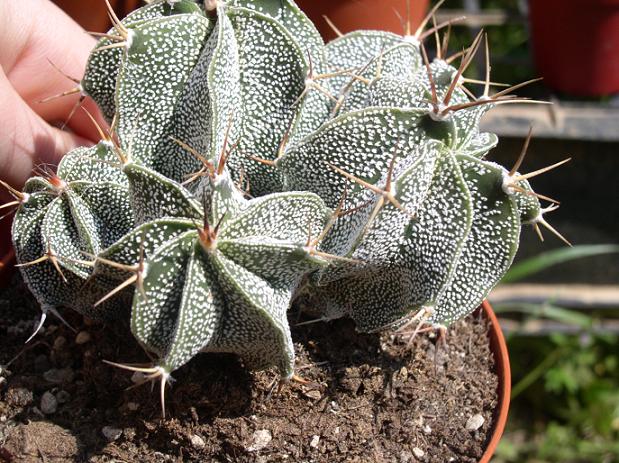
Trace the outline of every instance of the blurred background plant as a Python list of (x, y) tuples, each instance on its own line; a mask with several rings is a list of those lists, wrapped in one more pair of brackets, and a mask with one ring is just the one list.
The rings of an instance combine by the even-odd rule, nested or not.
[[(600, 462), (607, 463), (619, 461), (619, 307), (600, 309), (572, 309), (559, 306), (550, 300), (540, 303), (494, 303), (494, 311), (501, 316), (509, 347), (513, 382), (510, 415), (506, 431), (493, 461), (500, 463), (540, 462)], [(618, 256), (619, 245), (583, 245), (546, 252), (515, 265), (504, 279), (504, 284), (513, 284), (552, 268), (560, 271), (561, 264), (578, 259), (589, 261), (589, 265), (595, 265), (595, 256), (610, 255)]]

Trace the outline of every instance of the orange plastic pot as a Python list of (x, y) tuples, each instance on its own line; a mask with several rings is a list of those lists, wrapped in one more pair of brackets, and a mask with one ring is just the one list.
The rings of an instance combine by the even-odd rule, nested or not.
[(489, 441), (485, 451), (479, 463), (489, 463), (503, 434), (507, 420), (510, 401), (511, 389), (511, 373), (508, 352), (505, 340), (497, 318), (493, 311), (491, 306), (488, 301), (484, 301), (480, 309), (491, 324), (489, 334), (491, 350), (494, 356), (496, 372), (499, 378), (498, 395), (498, 405), (495, 411), (495, 424)]
[[(383, 30), (401, 34), (404, 33), (401, 17), (405, 21), (407, 17), (407, 0), (297, 0), (297, 4), (304, 11), (317, 27), (324, 39), (328, 41), (337, 37), (336, 33), (329, 25), (323, 16), (326, 16), (343, 34), (357, 29)], [(410, 21), (412, 30), (416, 29), (425, 16), (428, 9), (429, 0), (410, 0)]]

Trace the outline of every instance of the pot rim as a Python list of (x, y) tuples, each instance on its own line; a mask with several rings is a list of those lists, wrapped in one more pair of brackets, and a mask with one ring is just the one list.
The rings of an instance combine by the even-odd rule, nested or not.
[(498, 405), (496, 411), (494, 429), (485, 451), (479, 462), (480, 463), (489, 463), (503, 434), (507, 420), (510, 402), (511, 390), (511, 372), (507, 347), (504, 336), (497, 318), (489, 302), (485, 299), (481, 306), (481, 310), (491, 323), (491, 329), (489, 330), (490, 346), (495, 358), (495, 366), (496, 372), (499, 378), (498, 395)]

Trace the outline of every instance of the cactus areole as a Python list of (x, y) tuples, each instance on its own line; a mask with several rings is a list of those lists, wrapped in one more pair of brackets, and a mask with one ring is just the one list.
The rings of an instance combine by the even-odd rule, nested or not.
[[(496, 105), (520, 101), (507, 90), (492, 94), (488, 75), (479, 99), (465, 87), (469, 81), (461, 76), (483, 41), (480, 34), (466, 53), (447, 58), (445, 46), (431, 62), (425, 52), (423, 25), (414, 37), (374, 31), (352, 32), (325, 45), (313, 25), (291, 0), (169, 1), (155, 0), (121, 20), (111, 13), (115, 25), (93, 50), (78, 89), (96, 101), (111, 127), (96, 146), (67, 152), (55, 172), (37, 171), (21, 191), (11, 190), (17, 211), (11, 232), (22, 276), (41, 305), (44, 317), (69, 308), (95, 319), (130, 317), (133, 335), (155, 360), (152, 367), (134, 368), (161, 382), (161, 397), (170, 374), (200, 352), (236, 353), (250, 369), (276, 368), (285, 380), (294, 377), (294, 350), (286, 314), (297, 295), (309, 293), (319, 320), (352, 317), (359, 331), (370, 332), (390, 327), (417, 330), (424, 325), (443, 329), (473, 311), (508, 269), (516, 252), (522, 223), (550, 228), (543, 215), (557, 206), (541, 207), (540, 200), (554, 202), (534, 192), (528, 180), (539, 173), (518, 174), (521, 158), (510, 171), (484, 158), (497, 143), (496, 135), (479, 131), (482, 114)], [(449, 64), (460, 57), (458, 69)]]

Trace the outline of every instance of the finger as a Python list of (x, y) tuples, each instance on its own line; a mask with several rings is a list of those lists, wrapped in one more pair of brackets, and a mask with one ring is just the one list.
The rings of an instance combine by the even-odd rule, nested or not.
[[(82, 28), (51, 2), (36, 0), (22, 0), (17, 7), (9, 7), (9, 13), (4, 21), (6, 28), (3, 34), (10, 41), (0, 54), (5, 55), (1, 60), (9, 80), (18, 93), (39, 116), (50, 123), (63, 124), (79, 102), (80, 95), (76, 94), (55, 99), (45, 103), (40, 101), (51, 96), (60, 94), (78, 86), (66, 76), (81, 80), (88, 57), (96, 42)], [(68, 126), (78, 135), (94, 140), (99, 140), (96, 129), (82, 110), (74, 111)], [(93, 101), (87, 98), (84, 103), (89, 112), (94, 115), (102, 126), (106, 125)]]
[(0, 139), (0, 177), (15, 187), (21, 187), (27, 178), (31, 176), (33, 167), (42, 163), (56, 165), (62, 156), (71, 149), (81, 145), (93, 144), (81, 136), (67, 132), (51, 126), (32, 110), (20, 97), (12, 87), (4, 75), (0, 71), (0, 107), (4, 109), (0, 114), (0, 127), (3, 127), (3, 135)]

